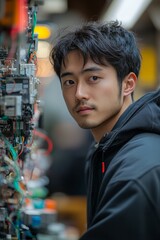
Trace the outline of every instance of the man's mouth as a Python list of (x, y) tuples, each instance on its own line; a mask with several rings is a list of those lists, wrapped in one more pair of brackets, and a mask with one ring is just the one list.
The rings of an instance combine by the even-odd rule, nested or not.
[(76, 108), (76, 112), (79, 114), (87, 114), (91, 112), (94, 108), (87, 106), (80, 106)]

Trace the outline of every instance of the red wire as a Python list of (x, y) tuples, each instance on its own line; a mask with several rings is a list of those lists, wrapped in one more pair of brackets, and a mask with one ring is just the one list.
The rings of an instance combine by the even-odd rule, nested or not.
[(38, 136), (46, 141), (48, 145), (48, 149), (42, 154), (44, 155), (48, 155), (52, 152), (53, 146), (52, 140), (45, 134), (35, 129), (34, 131), (34, 135)]

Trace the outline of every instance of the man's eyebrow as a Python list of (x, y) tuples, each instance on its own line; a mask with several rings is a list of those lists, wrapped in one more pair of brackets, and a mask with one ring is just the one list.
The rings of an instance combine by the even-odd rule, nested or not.
[(65, 72), (60, 75), (61, 78), (66, 76), (71, 75), (72, 77), (73, 73), (71, 72)]
[(84, 69), (83, 68), (82, 73), (87, 72), (101, 71), (104, 70), (100, 67), (89, 67)]
[[(90, 68), (86, 68), (81, 71), (82, 74), (86, 72), (102, 71), (103, 69), (99, 67), (88, 67)], [(62, 73), (60, 77), (62, 78), (66, 76), (72, 76), (75, 74), (71, 72), (65, 72), (63, 73)]]

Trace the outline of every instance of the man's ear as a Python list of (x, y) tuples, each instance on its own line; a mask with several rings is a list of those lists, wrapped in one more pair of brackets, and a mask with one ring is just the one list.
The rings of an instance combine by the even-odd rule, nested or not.
[(123, 96), (127, 96), (131, 94), (133, 92), (134, 92), (136, 85), (137, 79), (137, 75), (136, 77), (135, 73), (131, 72), (124, 78), (123, 83)]

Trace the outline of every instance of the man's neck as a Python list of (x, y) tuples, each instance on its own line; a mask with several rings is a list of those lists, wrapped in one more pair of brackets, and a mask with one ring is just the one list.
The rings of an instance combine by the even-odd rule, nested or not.
[(111, 132), (116, 123), (125, 110), (129, 107), (132, 102), (131, 98), (129, 99), (128, 97), (119, 112), (117, 113), (109, 119), (108, 119), (101, 124), (95, 128), (91, 129), (92, 134), (96, 142), (98, 143), (105, 134)]

